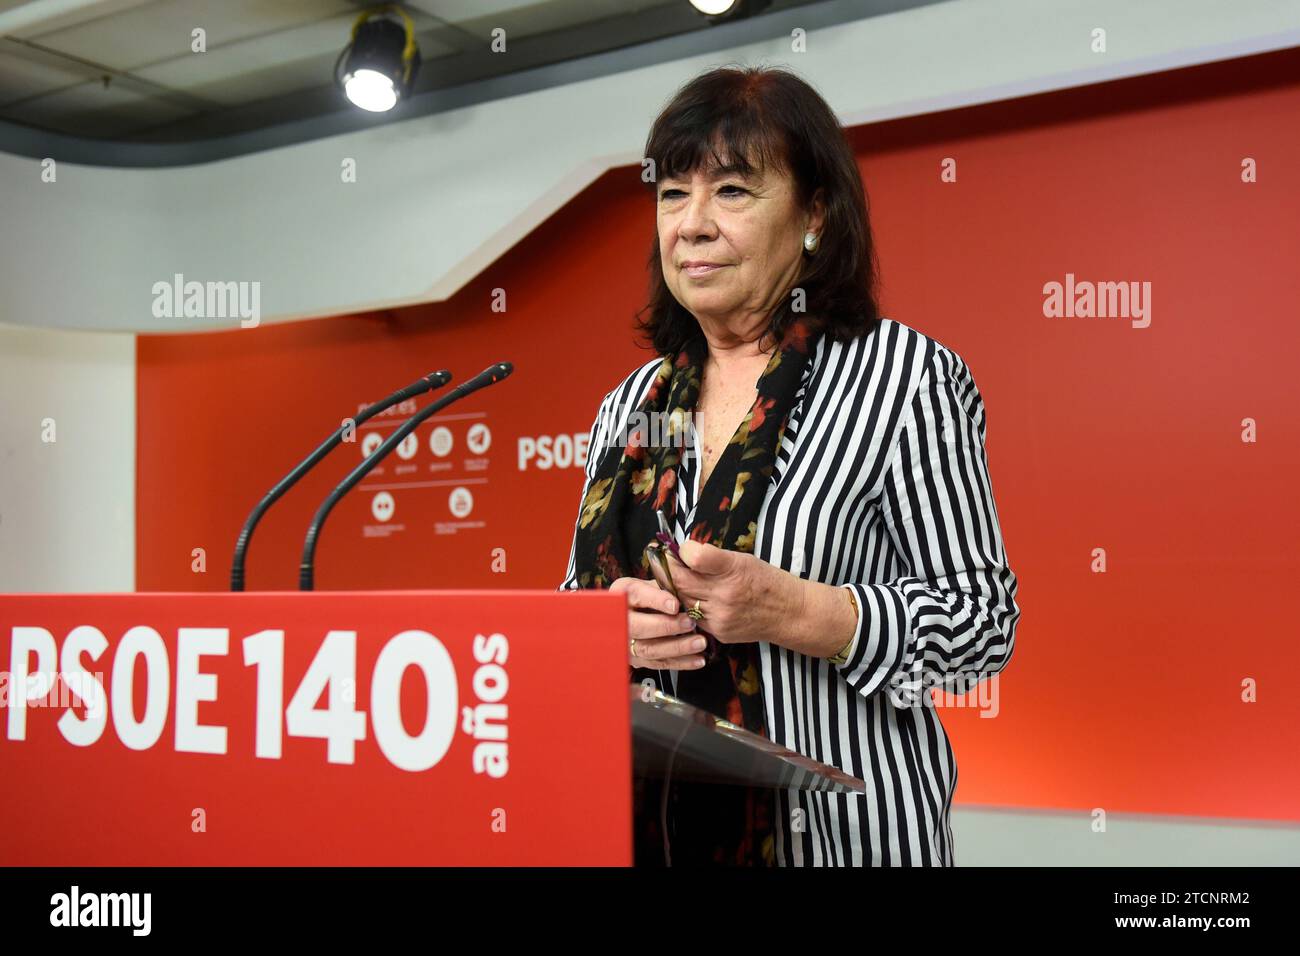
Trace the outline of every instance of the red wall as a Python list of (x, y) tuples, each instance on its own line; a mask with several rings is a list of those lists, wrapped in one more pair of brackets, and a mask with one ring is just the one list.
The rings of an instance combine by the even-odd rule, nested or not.
[[(997, 719), (952, 709), (944, 714), (961, 767), (957, 802), (1300, 820), (1300, 711), (1288, 677), (1298, 658), (1292, 605), (1297, 577), (1297, 387), (1300, 189), (1300, 50), (852, 130), (880, 244), (886, 313), (950, 345), (970, 363), (988, 407), (991, 474), (1023, 612), (1014, 659), (1002, 678)], [(222, 590), (240, 522), (263, 491), (347, 414), (427, 371), (447, 366), (462, 380), (501, 358), (517, 364), (512, 379), (455, 407), (487, 423), (493, 436), (484, 471), (465, 470), (465, 419), (452, 420), (451, 471), (430, 472), (429, 425), (421, 427), (415, 475), (393, 475), (394, 460), (366, 485), (473, 477), (475, 527), (438, 535), (435, 523), (449, 521), (448, 485), (395, 489), (397, 533), (366, 538), (373, 490), (348, 496), (327, 526), (320, 545), (318, 588), (555, 587), (563, 576), (582, 477), (579, 468), (518, 470), (519, 437), (586, 432), (603, 393), (649, 355), (634, 347), (630, 319), (642, 302), (654, 211), (631, 167), (610, 171), (446, 304), (213, 334), (139, 337), (137, 584), (140, 590)], [(347, 445), (272, 511), (255, 538), (248, 569), (250, 589), (292, 589), (303, 532), (318, 501), (361, 455)], [(1152, 321), (1043, 317), (1043, 285), (1069, 273), (1079, 280), (1152, 282)], [(939, 181), (942, 158), (958, 160), (958, 182)], [(1242, 158), (1258, 161), (1259, 182), (1240, 182)], [(1258, 442), (1241, 442), (1242, 419), (1257, 420)], [(508, 312), (491, 312), (492, 289), (506, 289)], [(206, 548), (207, 573), (192, 572), (192, 548)], [(1093, 548), (1106, 549), (1108, 572), (1091, 571)], [(1257, 681), (1258, 702), (1242, 703), (1242, 680)], [(505, 548), (506, 572), (492, 571), (495, 548)]]

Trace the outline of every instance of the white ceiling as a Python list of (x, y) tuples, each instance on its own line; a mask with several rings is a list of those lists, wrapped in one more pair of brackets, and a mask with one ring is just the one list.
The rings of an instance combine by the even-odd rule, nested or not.
[[(184, 140), (298, 119), (343, 107), (332, 85), (334, 66), (359, 12), (376, 4), (355, 0), (0, 0), (0, 118), (42, 129), (92, 138)], [(641, 14), (649, 39), (654, 38), (656, 8), (692, 28), (708, 28), (700, 18), (680, 19), (687, 0), (411, 0), (403, 5), (415, 24), (423, 62), (418, 91), (590, 53), (590, 35), (579, 45), (571, 31)], [(493, 28), (506, 29), (507, 54), (487, 56)], [(191, 53), (191, 32), (201, 26), (206, 32), (206, 53)], [(805, 4), (811, 0), (777, 0), (774, 9)], [(610, 46), (625, 45), (628, 36), (611, 32)], [(239, 111), (254, 104), (274, 102), (275, 109)]]

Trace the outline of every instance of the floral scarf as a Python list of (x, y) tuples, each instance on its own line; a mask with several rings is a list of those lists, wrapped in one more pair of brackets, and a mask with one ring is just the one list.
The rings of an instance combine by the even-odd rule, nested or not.
[[(614, 442), (605, 449), (582, 504), (575, 544), (575, 570), (580, 588), (607, 588), (620, 577), (652, 578), (643, 551), (659, 529), (655, 511), (662, 509), (671, 522), (676, 513), (678, 469), (688, 440), (687, 423), (697, 404), (708, 346), (701, 332), (690, 340), (676, 356), (665, 356), (650, 389), (629, 422), (631, 432), (625, 445)], [(810, 355), (811, 327), (805, 315), (794, 315), (757, 385), (756, 399), (701, 489), (688, 537), (699, 542), (750, 554), (754, 549), (756, 525), (790, 413)], [(773, 792), (674, 782), (670, 790), (673, 863), (771, 865)], [(677, 672), (678, 697), (757, 734), (767, 736), (757, 644), (712, 644), (714, 656), (703, 669)], [(662, 853), (658, 798), (664, 797), (656, 781), (637, 781), (637, 862), (654, 862)], [(657, 677), (657, 670), (633, 670), (633, 681)]]

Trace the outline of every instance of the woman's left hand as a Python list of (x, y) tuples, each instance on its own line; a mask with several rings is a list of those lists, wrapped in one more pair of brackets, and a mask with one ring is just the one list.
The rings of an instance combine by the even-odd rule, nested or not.
[(802, 595), (798, 589), (801, 579), (751, 554), (724, 549), (687, 539), (678, 545), (686, 567), (674, 559), (671, 566), (672, 579), (686, 611), (698, 600), (704, 616), (698, 626), (722, 643), (736, 644), (760, 641), (776, 641), (782, 630), (790, 625), (792, 615), (798, 615)]

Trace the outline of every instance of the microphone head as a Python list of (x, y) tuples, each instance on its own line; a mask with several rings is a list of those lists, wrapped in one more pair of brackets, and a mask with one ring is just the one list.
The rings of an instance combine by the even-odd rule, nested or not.
[(428, 382), (431, 389), (435, 389), (444, 385), (452, 379), (452, 373), (448, 370), (443, 369), (427, 375), (423, 378)]
[(500, 362), (489, 366), (472, 378), (457, 386), (456, 393), (461, 396), (467, 395), (485, 387), (492, 385), (508, 377), (513, 371), (513, 364), (509, 362)]

